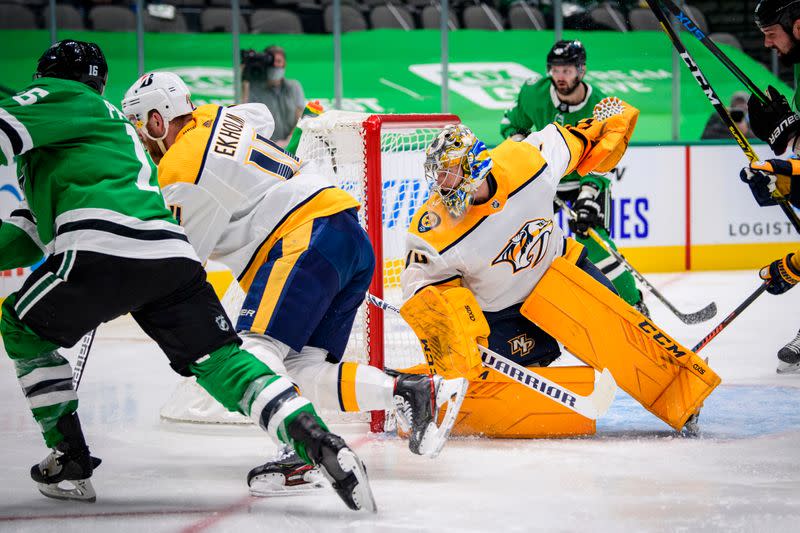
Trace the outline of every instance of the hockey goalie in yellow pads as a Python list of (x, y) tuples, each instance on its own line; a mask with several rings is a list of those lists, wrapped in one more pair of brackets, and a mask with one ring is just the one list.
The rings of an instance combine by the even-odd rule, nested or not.
[[(518, 142), (507, 141), (490, 151), (463, 125), (446, 126), (426, 150), (425, 173), (431, 185), (431, 197), (413, 217), (407, 238), (407, 260), (401, 281), (406, 302), (402, 311), (420, 338), (446, 338), (439, 329), (463, 324), (460, 319), (440, 320), (441, 306), (426, 319), (422, 318), (435, 290), (452, 307), (445, 296), (457, 286), (472, 293), (475, 303), (469, 307), (473, 315), (482, 313), (489, 328), (487, 347), (524, 366), (546, 366), (560, 356), (559, 341), (583, 361), (597, 369), (609, 368), (620, 386), (671, 427), (679, 431), (719, 382), (719, 378), (706, 364), (617, 297), (609, 280), (588, 260), (582, 246), (564, 235), (554, 220), (553, 199), (560, 177), (577, 169), (581, 173), (609, 171), (624, 154), (638, 116), (638, 110), (617, 98), (606, 98), (595, 108), (595, 117), (566, 128), (554, 123)], [(473, 376), (478, 367), (477, 344), (485, 329), (452, 330), (472, 342), (473, 351), (457, 343), (453, 351), (432, 360), (432, 371), (445, 374)]]

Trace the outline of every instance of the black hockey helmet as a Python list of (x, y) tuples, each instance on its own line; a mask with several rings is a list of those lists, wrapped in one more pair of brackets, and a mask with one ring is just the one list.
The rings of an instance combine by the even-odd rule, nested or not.
[(756, 25), (762, 29), (769, 26), (777, 24), (781, 25), (786, 32), (792, 35), (792, 27), (795, 20), (800, 19), (800, 0), (760, 0), (755, 9), (754, 16)]
[(49, 47), (39, 59), (34, 79), (42, 77), (51, 77), (78, 81), (87, 85), (102, 94), (106, 84), (108, 72), (108, 67), (103, 53), (98, 44), (68, 39), (57, 42)]
[(560, 40), (554, 44), (547, 56), (547, 71), (554, 65), (574, 65), (579, 68), (585, 66), (586, 62), (586, 49), (580, 41), (576, 40)]

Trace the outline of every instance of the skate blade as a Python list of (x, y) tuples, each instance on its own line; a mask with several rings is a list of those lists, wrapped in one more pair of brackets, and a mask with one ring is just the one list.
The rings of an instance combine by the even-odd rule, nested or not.
[(800, 363), (787, 363), (779, 360), (777, 370), (776, 368), (776, 373), (781, 374), (796, 374), (800, 373)]
[(85, 503), (92, 503), (96, 502), (96, 494), (92, 484), (88, 478), (83, 480), (66, 480), (56, 484), (36, 483), (40, 493), (47, 497), (60, 500), (84, 502)]
[(313, 468), (304, 473), (301, 480), (290, 481), (288, 485), (284, 475), (279, 473), (271, 473), (258, 475), (253, 477), (250, 482), (249, 491), (252, 496), (263, 497), (278, 497), (302, 495), (312, 493), (329, 485), (328, 481), (318, 468)]
[(431, 458), (437, 457), (445, 445), (459, 412), (467, 391), (469, 383), (465, 377), (447, 380), (443, 380), (436, 394), (436, 402), (437, 408), (447, 403), (447, 409), (440, 425), (437, 427), (434, 422), (430, 423), (421, 440), (418, 454)]
[[(362, 511), (377, 512), (377, 508), (364, 466), (358, 457), (349, 448), (342, 448), (337, 455), (337, 463), (344, 473), (352, 473), (357, 482), (349, 496), (352, 503), (348, 502), (343, 495), (339, 495), (351, 509)], [(335, 481), (322, 465), (322, 471), (335, 488)]]
[(684, 425), (682, 429), (681, 434), (687, 437), (696, 437), (700, 434), (699, 417), (700, 412), (698, 411), (689, 417)]

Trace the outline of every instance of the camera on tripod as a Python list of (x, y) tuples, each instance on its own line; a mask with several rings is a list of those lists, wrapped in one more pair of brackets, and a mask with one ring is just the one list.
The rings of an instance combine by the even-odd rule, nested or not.
[(274, 54), (266, 50), (263, 52), (258, 52), (253, 49), (244, 49), (240, 51), (241, 58), (241, 62), (243, 66), (242, 79), (249, 81), (264, 81), (267, 77), (267, 70), (274, 66), (275, 60)]

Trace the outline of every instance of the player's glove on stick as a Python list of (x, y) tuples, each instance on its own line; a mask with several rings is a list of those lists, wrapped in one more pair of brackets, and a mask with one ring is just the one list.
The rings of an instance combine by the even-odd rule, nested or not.
[(770, 206), (777, 205), (773, 195), (776, 190), (796, 205), (800, 200), (800, 186), (792, 186), (792, 182), (800, 180), (800, 160), (790, 160), (770, 159), (765, 161), (754, 162), (740, 171), (740, 178), (748, 184), (755, 199), (760, 206)]
[(785, 152), (790, 141), (794, 140), (800, 133), (800, 115), (793, 112), (786, 98), (777, 91), (773, 86), (768, 86), (768, 92), (769, 102), (762, 102), (752, 94), (748, 101), (748, 110), (751, 129), (758, 138), (769, 144), (774, 153), (781, 154)]
[(600, 190), (594, 183), (586, 183), (582, 185), (577, 199), (573, 206), (576, 215), (575, 219), (568, 222), (570, 229), (579, 236), (585, 238), (589, 229), (603, 225), (604, 215), (599, 199)]
[(761, 269), (759, 274), (762, 279), (768, 282), (766, 290), (770, 293), (775, 295), (782, 294), (790, 289), (800, 281), (800, 268), (795, 264), (794, 257), (795, 253), (790, 253), (786, 257), (776, 260)]

